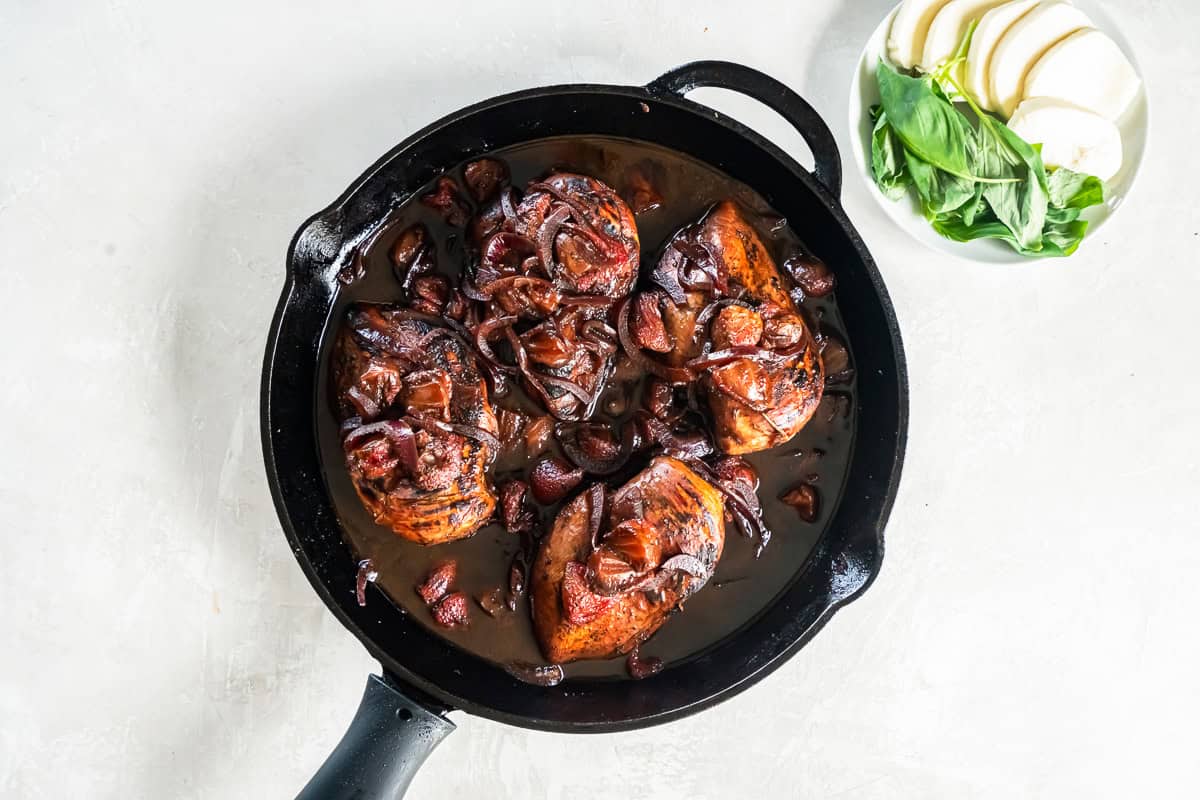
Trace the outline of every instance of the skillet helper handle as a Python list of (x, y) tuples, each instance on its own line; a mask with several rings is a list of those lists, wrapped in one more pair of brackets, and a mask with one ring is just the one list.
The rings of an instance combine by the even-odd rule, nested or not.
[(315, 775), (298, 795), (296, 800), (392, 800), (403, 796), (417, 771), (431, 752), (456, 727), (453, 723), (404, 695), (393, 685), (378, 676), (370, 675), (356, 714), (344, 736)]
[(755, 69), (731, 62), (719, 61), (697, 61), (675, 68), (648, 84), (646, 88), (653, 93), (683, 96), (694, 89), (704, 87), (721, 88), (736, 91), (762, 103), (778, 113), (799, 132), (813, 153), (815, 166), (813, 175), (835, 198), (840, 196), (842, 177), (840, 154), (832, 133), (822, 118), (808, 102), (780, 81)]

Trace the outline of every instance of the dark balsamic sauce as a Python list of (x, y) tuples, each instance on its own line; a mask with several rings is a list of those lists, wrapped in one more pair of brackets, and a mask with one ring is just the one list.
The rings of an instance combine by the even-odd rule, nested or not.
[[(522, 539), (493, 523), (471, 538), (429, 548), (409, 542), (374, 522), (356, 497), (344, 465), (330, 388), (329, 351), (348, 304), (355, 302), (398, 302), (401, 290), (388, 258), (389, 249), (402, 230), (418, 221), (426, 225), (437, 245), (438, 270), (454, 282), (469, 262), (461, 230), (445, 224), (436, 212), (413, 200), (395, 211), (375, 234), (370, 250), (354, 257), (356, 277), (340, 291), (323, 337), (316, 414), (319, 444), (328, 487), (345, 535), (359, 559), (371, 559), (378, 572), (377, 586), (396, 604), (422, 624), (469, 652), (505, 668), (544, 664), (532, 630), (527, 592), (517, 599), (516, 610), (485, 614), (476, 599), (499, 587), (507, 588), (512, 560), (522, 552)], [(724, 554), (711, 581), (639, 649), (642, 661), (658, 658), (668, 667), (705, 651), (756, 618), (793, 581), (837, 506), (853, 441), (856, 387), (854, 381), (831, 387), (811, 423), (784, 446), (745, 457), (758, 470), (764, 518), (774, 535), (760, 557), (755, 557), (758, 542), (742, 536), (735, 525), (727, 524)], [(509, 165), (516, 188), (557, 168), (593, 175), (626, 196), (634, 169), (648, 176), (664, 202), (636, 216), (644, 265), (654, 262), (675, 231), (698, 220), (715, 202), (731, 197), (747, 209), (778, 264), (804, 244), (756, 192), (704, 163), (656, 145), (605, 137), (573, 137), (541, 140), (489, 153)], [(434, 566), (450, 558), (458, 561), (457, 589), (471, 597), (470, 625), (449, 630), (436, 625), (414, 589)], [(595, 420), (618, 424), (640, 405), (641, 376), (621, 382), (619, 372), (598, 404)], [(819, 321), (819, 330), (849, 343), (833, 294), (803, 303), (810, 319)], [(810, 524), (777, 498), (800, 482), (814, 483), (820, 496), (819, 517)], [(565, 679), (584, 676), (628, 679), (625, 655), (607, 660), (564, 664)], [(493, 469), (494, 484), (523, 475), (536, 459), (517, 451), (502, 454)], [(492, 400), (496, 407), (545, 414), (518, 387)], [(649, 456), (643, 452), (605, 482), (618, 487), (643, 467)], [(543, 529), (548, 531), (559, 506), (543, 509)], [(547, 452), (563, 455), (552, 436)], [(596, 479), (589, 475), (580, 488), (585, 491)], [(452, 174), (461, 182), (461, 167)]]

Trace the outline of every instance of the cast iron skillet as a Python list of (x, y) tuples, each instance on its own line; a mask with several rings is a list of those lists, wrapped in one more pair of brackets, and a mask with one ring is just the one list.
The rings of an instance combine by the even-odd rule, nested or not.
[[(882, 532), (897, 490), (907, 430), (907, 380), (899, 330), (887, 293), (870, 255), (838, 203), (842, 168), (830, 129), (808, 103), (777, 80), (749, 68), (726, 62), (698, 62), (675, 69), (644, 87), (570, 85), (533, 89), (491, 99), (454, 113), (411, 136), (366, 171), (335, 203), (306, 221), (290, 244), (286, 283), (272, 323), (264, 364), (261, 427), (268, 480), (282, 525), (299, 564), (328, 607), (382, 665), (382, 676), (370, 676), (358, 713), (336, 749), (302, 793), (303, 798), (395, 797), (401, 794), (426, 756), (454, 727), (444, 714), (454, 708), (523, 727), (566, 732), (620, 731), (662, 723), (702, 710), (743, 690), (779, 666), (812, 637), (839, 607), (866, 590), (882, 560)], [(356, 560), (344, 539), (325, 484), (316, 441), (315, 406), (324, 391), (317, 384), (319, 344), (337, 292), (336, 274), (351, 252), (393, 208), (438, 174), (495, 148), (560, 135), (606, 135), (649, 141), (703, 160), (758, 191), (836, 273), (838, 301), (857, 366), (857, 429), (849, 472), (841, 502), (798, 578), (753, 622), (699, 656), (640, 682), (572, 680), (551, 689), (527, 685), (429, 632), (376, 592), (364, 608), (355, 603)], [(758, 100), (778, 112), (801, 133), (816, 157), (812, 174), (747, 127), (682, 95), (701, 85), (732, 89)]]

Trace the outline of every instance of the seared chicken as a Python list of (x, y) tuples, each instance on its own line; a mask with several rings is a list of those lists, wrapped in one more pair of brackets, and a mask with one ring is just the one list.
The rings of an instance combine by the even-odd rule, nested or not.
[(661, 455), (606, 501), (600, 486), (584, 492), (563, 507), (540, 549), (532, 570), (532, 600), (535, 631), (545, 657), (553, 663), (609, 657), (626, 653), (651, 636), (682, 603), (709, 580), (724, 546), (724, 495), (680, 460)]
[[(553, 246), (546, 248), (539, 246), (540, 266), (559, 290), (567, 293), (597, 295), (619, 298), (629, 293), (637, 279), (640, 247), (634, 215), (627, 205), (611, 187), (591, 177), (562, 172), (552, 174), (543, 181), (530, 184), (528, 192), (516, 210), (515, 232), (536, 243), (544, 242)], [(552, 231), (546, 227), (548, 221), (555, 227)]]
[[(773, 448), (791, 439), (809, 420), (820, 402), (824, 383), (822, 362), (814, 337), (789, 294), (787, 280), (778, 269), (761, 238), (732, 201), (719, 203), (699, 225), (679, 233), (655, 271), (657, 275), (682, 276), (673, 302), (663, 303), (662, 319), (673, 346), (664, 358), (673, 365), (692, 364), (700, 373), (713, 420), (714, 443), (723, 453), (742, 454)], [(737, 299), (746, 305), (729, 304), (715, 313), (710, 304), (720, 297)], [(709, 261), (707, 274), (696, 260)], [(701, 321), (699, 316), (708, 307), (711, 316)], [(706, 282), (697, 288), (695, 276)]]
[(487, 389), (468, 349), (454, 334), (422, 315), (380, 305), (352, 306), (335, 345), (334, 376), (347, 465), (357, 493), (376, 521), (405, 538), (428, 546), (471, 536), (491, 517), (496, 499), (486, 479), (487, 467), (496, 454), (497, 421), (487, 398)]
[[(594, 178), (568, 173), (553, 173), (544, 180), (530, 183), (521, 202), (513, 208), (511, 190), (505, 189), (472, 228), (472, 239), (478, 242), (479, 254), (472, 295), (492, 304), (505, 319), (503, 329), (527, 393), (540, 400), (555, 418), (576, 422), (589, 416), (598, 394), (611, 371), (616, 348), (616, 334), (606, 323), (611, 305), (629, 293), (637, 279), (640, 253), (634, 214), (612, 188)], [(519, 321), (522, 327), (519, 336), (512, 325)]]

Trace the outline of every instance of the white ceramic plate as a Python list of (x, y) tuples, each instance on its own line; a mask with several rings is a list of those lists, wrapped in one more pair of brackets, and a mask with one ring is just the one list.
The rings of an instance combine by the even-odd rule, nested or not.
[[(885, 197), (876, 186), (871, 174), (869, 157), (872, 127), (869, 109), (880, 100), (875, 74), (879, 57), (886, 49), (886, 37), (896, 12), (894, 8), (876, 29), (866, 44), (851, 83), (849, 102), (849, 124), (855, 144), (854, 157), (859, 173), (888, 216), (913, 237), (935, 250), (975, 261), (989, 263), (1023, 263), (1029, 261), (999, 240), (980, 240), (962, 243), (943, 238), (934, 231), (922, 215), (914, 191), (894, 202)], [(1123, 51), (1143, 79), (1142, 91), (1117, 123), (1122, 136), (1124, 155), (1122, 168), (1107, 185), (1109, 193), (1104, 205), (1085, 210), (1082, 217), (1091, 223), (1077, 254), (1086, 250), (1088, 240), (1112, 215), (1129, 192), (1143, 159), (1149, 135), (1149, 107), (1144, 82), (1144, 75), (1130, 47), (1117, 26), (1097, 3), (1080, 0), (1075, 4), (1092, 19), (1094, 26), (1109, 35)]]

